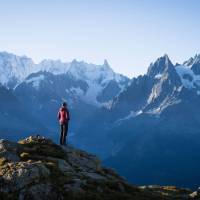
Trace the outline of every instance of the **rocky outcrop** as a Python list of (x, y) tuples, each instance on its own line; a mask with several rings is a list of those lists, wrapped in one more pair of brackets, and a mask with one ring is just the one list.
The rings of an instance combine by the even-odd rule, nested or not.
[(179, 189), (175, 187), (165, 187), (157, 186), (139, 187), (133, 186), (129, 184), (121, 177), (112, 170), (101, 166), (99, 159), (95, 156), (69, 146), (62, 147), (53, 143), (51, 140), (39, 136), (35, 137), (32, 136), (16, 143), (5, 140), (0, 140), (0, 199), (38, 200), (44, 200), (85, 199), (132, 199), (142, 200), (153, 199), (198, 199), (199, 193), (184, 189)]

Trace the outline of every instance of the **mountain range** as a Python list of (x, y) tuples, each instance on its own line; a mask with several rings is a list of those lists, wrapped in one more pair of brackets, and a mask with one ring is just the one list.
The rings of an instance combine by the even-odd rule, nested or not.
[(199, 185), (200, 176), (198, 170), (200, 159), (199, 147), (200, 143), (200, 135), (199, 131), (200, 125), (200, 55), (196, 55), (181, 64), (173, 64), (167, 55), (160, 57), (149, 66), (146, 74), (131, 79), (113, 71), (106, 60), (102, 65), (96, 65), (74, 60), (68, 63), (64, 63), (58, 60), (45, 60), (36, 65), (30, 58), (2, 52), (0, 56), (0, 105), (1, 109), (0, 118), (3, 123), (0, 124), (0, 134), (7, 138), (17, 139), (28, 134), (45, 132), (55, 140), (58, 138), (58, 126), (56, 118), (57, 111), (62, 101), (66, 100), (69, 106), (72, 119), (70, 123), (69, 141), (75, 145), (98, 155), (104, 160), (104, 164), (115, 168), (130, 181), (139, 184), (168, 184), (194, 188)]
[[(44, 60), (40, 63), (36, 64), (29, 58), (25, 56), (20, 57), (3, 51), (0, 55), (0, 82), (3, 88), (8, 94), (13, 95), (9, 99), (14, 101), (16, 98), (16, 104), (11, 106), (5, 99), (4, 106), (5, 110), (10, 107), (12, 111), (9, 115), (9, 121), (13, 122), (11, 127), (5, 133), (4, 125), (0, 125), (0, 130), (9, 136), (14, 129), (16, 133), (12, 133), (12, 137), (16, 137), (19, 138), (19, 134), (25, 133), (27, 131), (17, 130), (17, 124), (24, 124), (21, 122), (15, 122), (12, 118), (19, 113), (26, 118), (26, 114), (31, 119), (30, 122), (25, 122), (26, 125), (32, 133), (39, 132), (47, 132), (53, 137), (57, 138), (56, 134), (58, 127), (56, 115), (62, 101), (67, 101), (71, 110), (72, 120), (71, 127), (76, 129), (86, 116), (109, 101), (126, 87), (129, 82), (128, 78), (113, 71), (106, 60), (104, 61), (103, 65), (96, 65), (83, 62), (79, 62), (75, 60), (69, 63), (64, 63), (60, 61), (48, 60)], [(0, 116), (7, 121), (3, 111)], [(24, 109), (15, 112), (15, 109), (21, 107)], [(38, 121), (37, 125), (31, 124), (34, 120)], [(4, 98), (4, 93), (0, 93), (0, 98)], [(41, 127), (41, 122), (43, 126), (43, 130)]]

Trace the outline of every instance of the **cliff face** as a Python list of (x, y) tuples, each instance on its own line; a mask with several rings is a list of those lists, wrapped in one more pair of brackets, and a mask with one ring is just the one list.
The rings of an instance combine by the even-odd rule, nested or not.
[(130, 185), (121, 177), (112, 170), (101, 166), (99, 161), (96, 156), (92, 155), (80, 150), (74, 148), (70, 146), (64, 147), (54, 144), (51, 140), (40, 137), (34, 137), (30, 136), (30, 137), (20, 141), (17, 143), (6, 140), (0, 140), (0, 199), (2, 200), (6, 199), (35, 200), (47, 200), (82, 199), (127, 199), (146, 200), (152, 199), (156, 200), (167, 199), (199, 199), (197, 191), (192, 194), (192, 191), (185, 189), (179, 189), (175, 187), (148, 186), (144, 187), (138, 187)]

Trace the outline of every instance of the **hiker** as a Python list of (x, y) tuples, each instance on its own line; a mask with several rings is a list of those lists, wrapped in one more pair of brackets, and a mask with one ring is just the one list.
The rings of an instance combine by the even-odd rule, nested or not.
[(58, 118), (60, 125), (60, 145), (66, 145), (66, 138), (68, 130), (68, 123), (70, 119), (69, 111), (67, 107), (67, 103), (65, 102), (63, 102), (62, 105), (63, 106), (59, 109), (58, 114)]

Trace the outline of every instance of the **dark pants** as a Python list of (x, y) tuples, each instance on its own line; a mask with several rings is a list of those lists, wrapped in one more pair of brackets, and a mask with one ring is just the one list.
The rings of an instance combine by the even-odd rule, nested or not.
[(60, 132), (61, 130), (60, 137), (60, 145), (65, 145), (66, 143), (66, 138), (68, 131), (68, 122), (64, 124), (61, 124), (60, 127)]

